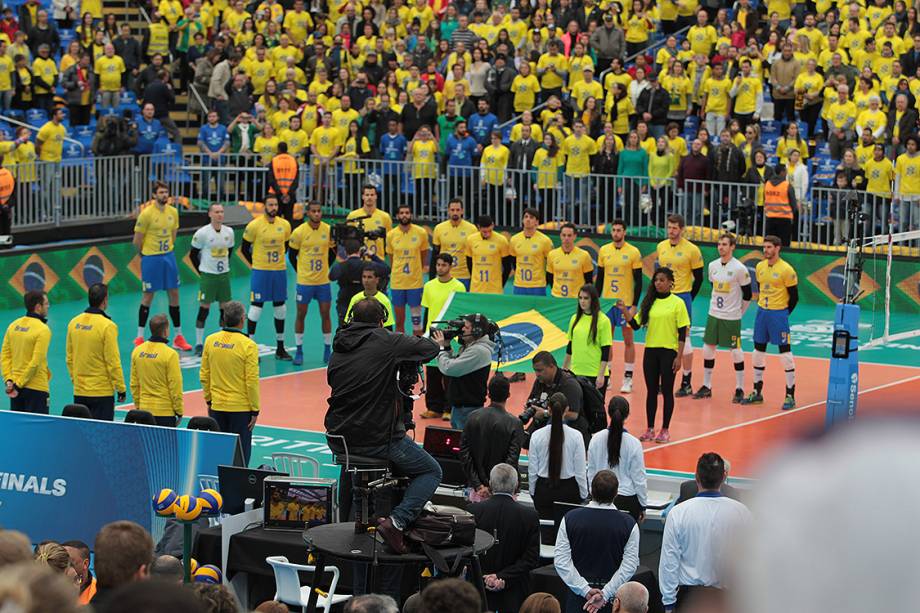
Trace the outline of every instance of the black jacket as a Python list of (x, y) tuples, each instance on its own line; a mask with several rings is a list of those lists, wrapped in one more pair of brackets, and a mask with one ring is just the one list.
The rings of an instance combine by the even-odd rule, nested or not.
[(740, 149), (732, 143), (724, 147), (720, 145), (712, 148), (710, 152), (711, 166), (710, 165), (711, 177), (715, 181), (736, 183), (741, 182), (744, 175), (746, 166), (744, 156)]
[(382, 259), (375, 255), (368, 260), (358, 257), (349, 257), (342, 261), (334, 263), (329, 272), (330, 280), (338, 282), (339, 288), (337, 295), (337, 309), (340, 316), (344, 316), (347, 307), (352, 297), (364, 289), (361, 280), (363, 268), (367, 263), (373, 263), (377, 269), (381, 282), (379, 286), (380, 290), (385, 292), (386, 282), (390, 272), (390, 268)]
[[(354, 322), (338, 329), (332, 344), (333, 351), (327, 370), (327, 382), (331, 390), (325, 422), (327, 434), (344, 436), (350, 449), (385, 446), (392, 439), (399, 439), (406, 435), (401, 415), (402, 405), (396, 387), (396, 372), (398, 365), (410, 362), (428, 362), (438, 354), (439, 346), (428, 338), (411, 336), (389, 331), (371, 324)], [(340, 442), (331, 438), (328, 445), (336, 452), (342, 452)]]
[(642, 91), (637, 99), (636, 111), (641, 119), (643, 113), (648, 112), (652, 115), (651, 124), (664, 125), (667, 123), (667, 115), (670, 102), (670, 97), (666, 91), (660, 87), (656, 89), (650, 87)]
[(498, 537), (498, 544), (482, 555), (482, 569), (485, 574), (494, 573), (506, 582), (505, 589), (497, 592), (486, 591), (488, 609), (495, 611), (517, 611), (530, 592), (529, 573), (539, 566), (540, 537), (538, 516), (535, 510), (515, 502), (511, 496), (499, 494), (479, 503), (472, 504), (468, 509), (474, 516), (478, 528)]
[(515, 169), (529, 171), (534, 155), (541, 145), (531, 137), (526, 146), (521, 139), (511, 144), (510, 151), (510, 157), (508, 165), (508, 169)]
[(491, 406), (473, 411), (469, 416), (462, 434), (460, 448), (460, 456), (469, 485), (476, 488), (482, 485), (488, 485), (491, 470), (499, 463), (506, 463), (517, 469), (524, 436), (523, 428), (520, 420), (506, 412), (503, 408)]
[(126, 69), (129, 71), (139, 68), (142, 62), (141, 46), (137, 39), (132, 36), (126, 39), (122, 37), (116, 38), (113, 43), (116, 54), (123, 58)]
[(437, 107), (432, 99), (428, 99), (419, 110), (411, 101), (404, 106), (401, 113), (401, 120), (403, 124), (403, 133), (407, 141), (411, 141), (418, 129), (423, 125), (427, 125), (433, 128), (437, 122)]
[(908, 135), (917, 134), (918, 115), (917, 111), (910, 107), (908, 107), (901, 117), (899, 122), (897, 119), (897, 112), (895, 108), (891, 109), (888, 114), (886, 132), (886, 137), (890, 143), (893, 137), (895, 125), (899, 126), (899, 138), (902, 143)]
[(156, 80), (148, 85), (143, 91), (141, 98), (144, 104), (149, 103), (153, 104), (155, 110), (154, 117), (159, 119), (169, 116), (169, 112), (170, 106), (175, 102), (175, 97), (170, 87), (161, 80)]

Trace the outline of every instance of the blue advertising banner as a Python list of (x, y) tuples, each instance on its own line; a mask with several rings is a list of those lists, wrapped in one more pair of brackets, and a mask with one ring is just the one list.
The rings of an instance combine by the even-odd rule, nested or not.
[(217, 475), (218, 464), (233, 464), (238, 444), (237, 435), (190, 430), (0, 411), (0, 430), (3, 434), (3, 443), (0, 447), (0, 526), (25, 532), (32, 541), (80, 539), (91, 545), (100, 527), (114, 520), (135, 521), (151, 532), (156, 541), (162, 533), (166, 520), (153, 514), (151, 497), (162, 488), (170, 488), (181, 494), (197, 494), (199, 474)]

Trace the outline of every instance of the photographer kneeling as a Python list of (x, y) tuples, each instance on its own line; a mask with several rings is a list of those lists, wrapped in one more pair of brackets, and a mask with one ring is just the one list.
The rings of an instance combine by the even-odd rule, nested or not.
[(554, 356), (546, 351), (540, 351), (533, 356), (532, 363), (536, 377), (524, 411), (519, 417), (523, 424), (531, 423), (524, 429), (527, 436), (525, 448), (529, 448), (529, 438), (535, 431), (546, 425), (550, 414), (547, 404), (547, 399), (557, 392), (564, 394), (568, 402), (568, 407), (563, 416), (565, 424), (583, 434), (586, 449), (591, 436), (589, 425), (583, 411), (583, 393), (580, 384), (571, 373), (560, 368)]
[[(363, 299), (354, 305), (350, 322), (338, 330), (333, 341), (333, 351), (327, 370), (327, 381), (331, 389), (325, 424), (327, 434), (344, 437), (349, 454), (390, 459), (397, 474), (410, 478), (402, 502), (392, 510), (390, 517), (378, 519), (377, 529), (388, 545), (399, 554), (407, 551), (403, 532), (417, 517), (425, 503), (429, 501), (440, 482), (442, 473), (436, 461), (406, 435), (401, 397), (397, 387), (397, 372), (402, 367), (430, 361), (438, 352), (438, 345), (429, 338), (409, 336), (382, 329), (386, 314), (380, 303), (372, 299)], [(330, 449), (337, 454), (345, 453), (340, 439), (327, 437)]]
[[(464, 428), (469, 414), (485, 405), (486, 391), (492, 360), (492, 354), (495, 346), (494, 339), (499, 327), (479, 313), (462, 316), (462, 328), (446, 333), (442, 330), (436, 329), (431, 330), (431, 339), (442, 347), (437, 359), (438, 367), (442, 375), (449, 380), (447, 395), (451, 413), (451, 427), (460, 430)], [(456, 335), (461, 346), (457, 354), (453, 354), (450, 348), (450, 338)], [(455, 328), (459, 328), (459, 321), (451, 322)]]

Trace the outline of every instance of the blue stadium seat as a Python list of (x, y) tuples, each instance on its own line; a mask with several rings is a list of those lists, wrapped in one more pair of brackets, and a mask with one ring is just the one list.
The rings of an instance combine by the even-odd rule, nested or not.
[(72, 29), (59, 29), (59, 33), (61, 44), (60, 43), (61, 49), (66, 51), (68, 46), (72, 41), (76, 39), (76, 32)]
[(46, 111), (42, 109), (29, 109), (26, 113), (26, 123), (35, 127), (40, 127), (46, 123), (48, 119)]
[(119, 103), (121, 105), (137, 105), (137, 97), (135, 93), (131, 91), (125, 91), (120, 94)]
[(8, 117), (22, 121), (26, 120), (25, 119), (25, 115), (24, 111), (16, 109), (9, 109), (2, 114), (6, 115)]
[(78, 145), (72, 142), (65, 142), (62, 149), (62, 157), (63, 161), (71, 161), (89, 157), (92, 155), (91, 151), (85, 147), (82, 148)]
[(767, 135), (780, 136), (780, 127), (779, 123), (774, 120), (763, 120), (760, 124), (762, 137), (764, 137)]
[(110, 115), (114, 116), (119, 114), (117, 107), (101, 107), (97, 105), (96, 109), (100, 117), (110, 116)]

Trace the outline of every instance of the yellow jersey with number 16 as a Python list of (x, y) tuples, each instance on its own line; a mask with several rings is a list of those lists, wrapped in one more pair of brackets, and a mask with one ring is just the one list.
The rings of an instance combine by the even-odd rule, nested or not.
[(166, 205), (162, 211), (155, 205), (147, 207), (139, 214), (133, 232), (143, 234), (144, 238), (141, 253), (143, 255), (158, 255), (173, 251), (174, 232), (179, 228), (178, 213), (172, 205)]
[(242, 239), (253, 244), (252, 257), (252, 268), (256, 270), (266, 270), (270, 271), (285, 270), (286, 266), (285, 257), (286, 243), (291, 235), (290, 223), (286, 219), (276, 217), (272, 223), (268, 222), (266, 214), (251, 221), (246, 227)]

